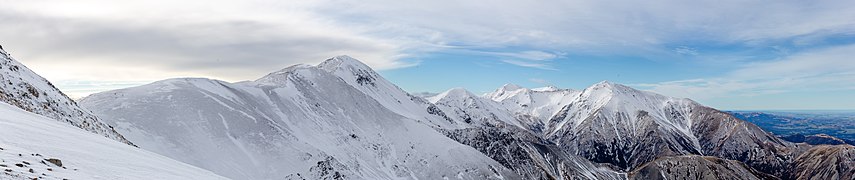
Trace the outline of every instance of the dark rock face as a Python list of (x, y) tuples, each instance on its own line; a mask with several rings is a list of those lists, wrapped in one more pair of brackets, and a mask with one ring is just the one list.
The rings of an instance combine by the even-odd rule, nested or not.
[(504, 166), (514, 171), (526, 179), (623, 179), (623, 176), (603, 168), (596, 167), (585, 159), (579, 157), (566, 154), (555, 145), (536, 136), (527, 131), (515, 126), (505, 126), (501, 127), (489, 126), (484, 127), (450, 130), (441, 130), (449, 137), (463, 144), (469, 145), (495, 160)]
[(704, 155), (716, 156), (722, 158), (740, 161), (757, 170), (780, 177), (786, 174), (787, 168), (797, 154), (796, 147), (791, 143), (783, 141), (764, 131), (755, 125), (736, 118), (726, 113), (708, 107), (698, 106), (694, 109), (693, 117), (698, 123), (694, 125), (692, 130), (699, 139)]
[(714, 156), (719, 158), (739, 161), (758, 171), (778, 177), (784, 177), (790, 172), (788, 168), (797, 156), (809, 147), (784, 141), (748, 122), (738, 119), (727, 113), (703, 106), (693, 101), (670, 98), (636, 90), (624, 86), (605, 83), (585, 90), (579, 98), (565, 107), (550, 119), (545, 136), (568, 154), (575, 154), (596, 163), (612, 165), (614, 170), (627, 172), (659, 158), (686, 155)]
[(822, 146), (817, 146), (798, 156), (792, 166), (789, 169), (793, 172), (786, 177), (789, 179), (809, 179), (813, 180), (834, 179), (855, 179), (855, 147), (848, 145), (820, 145)]
[(63, 165), (61, 160), (53, 158), (49, 158), (51, 159), (45, 159), (46, 161), (51, 163), (57, 166), (62, 167)]
[(360, 84), (361, 85), (367, 85), (376, 86), (375, 81), (377, 80), (376, 79), (372, 74), (370, 71), (360, 69), (357, 71), (355, 71), (353, 75), (357, 77), (356, 82)]
[(732, 160), (726, 160), (715, 157), (691, 155), (685, 156), (674, 156), (661, 158), (646, 164), (634, 170), (628, 174), (628, 179), (642, 179), (647, 180), (670, 179), (744, 179), (748, 180), (771, 179), (777, 179), (776, 177), (754, 170), (740, 162)]
[(636, 118), (640, 120), (637, 126), (626, 124), (629, 120), (627, 113), (618, 113), (614, 116), (619, 119), (610, 120), (598, 111), (595, 116), (583, 121), (575, 132), (567, 131), (556, 139), (557, 144), (568, 153), (573, 152), (578, 155), (597, 163), (604, 163), (613, 165), (624, 171), (629, 170), (659, 157), (689, 154), (697, 154), (698, 150), (692, 147), (690, 140), (673, 132), (661, 130), (647, 112), (638, 112)]
[(347, 179), (345, 175), (339, 171), (347, 168), (332, 157), (328, 157), (322, 161), (318, 161), (316, 166), (310, 168), (310, 173), (315, 173), (313, 177), (318, 177), (322, 179), (335, 180), (340, 180)]

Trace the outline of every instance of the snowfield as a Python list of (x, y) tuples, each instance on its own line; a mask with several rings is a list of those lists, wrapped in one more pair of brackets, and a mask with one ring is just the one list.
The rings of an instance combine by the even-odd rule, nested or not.
[(94, 94), (81, 100), (81, 105), (92, 110), (129, 139), (143, 148), (236, 179), (463, 179), (515, 179), (516, 174), (473, 148), (459, 143), (436, 131), (431, 125), (438, 124), (449, 126), (447, 120), (428, 112), (429, 103), (421, 101), (389, 83), (362, 63), (345, 56), (332, 58), (317, 66), (295, 65), (269, 74), (256, 80), (234, 83), (198, 78), (171, 79), (137, 87)]
[[(129, 179), (203, 179), (207, 180), (228, 179), (208, 171), (147, 151), (133, 147), (43, 116), (30, 113), (5, 103), (0, 103), (0, 161), (0, 179)], [(56, 158), (61, 166), (46, 160)]]

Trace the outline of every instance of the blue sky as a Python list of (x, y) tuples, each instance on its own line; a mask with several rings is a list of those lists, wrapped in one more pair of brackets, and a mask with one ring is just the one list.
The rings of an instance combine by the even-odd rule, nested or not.
[(364, 1), (314, 0), (285, 2), (262, 0), (235, 1), (223, 0), (190, 0), (178, 2), (163, 0), (135, 1), (78, 0), (68, 1), (38, 0), (21, 1), (0, 0), (0, 20), (6, 24), (0, 31), (0, 43), (18, 59), (73, 96), (137, 85), (168, 78), (183, 77), (205, 77), (230, 81), (252, 80), (269, 72), (298, 63), (315, 64), (329, 57), (346, 54), (363, 61), (406, 90), (413, 92), (440, 92), (453, 87), (464, 87), (475, 93), (490, 91), (508, 82), (528, 87), (551, 85), (563, 88), (582, 89), (599, 81), (606, 80), (671, 96), (687, 97), (719, 109), (855, 109), (855, 31), (855, 1), (738, 0), (694, 1), (593, 1), (571, 0), (495, 1), (450, 1), (368, 0)]

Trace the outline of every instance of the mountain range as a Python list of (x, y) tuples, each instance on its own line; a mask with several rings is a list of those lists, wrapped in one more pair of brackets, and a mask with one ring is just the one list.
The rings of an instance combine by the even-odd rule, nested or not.
[(842, 141), (851, 145), (855, 145), (855, 112), (845, 111), (728, 111), (736, 117), (754, 123), (766, 130), (773, 133), (782, 138), (792, 142), (805, 142), (811, 144), (843, 144)]
[[(410, 94), (387, 80), (368, 66), (349, 56), (336, 56), (316, 65), (294, 65), (251, 81), (231, 82), (200, 78), (168, 79), (141, 86), (92, 94), (76, 102), (69, 99), (48, 82), (9, 57), (4, 53), (2, 98), (10, 111), (39, 117), (26, 121), (8, 121), (33, 126), (32, 131), (59, 137), (59, 132), (37, 130), (42, 124), (28, 124), (53, 119), (51, 127), (60, 125), (76, 134), (95, 134), (79, 141), (111, 140), (109, 149), (128, 154), (141, 153), (188, 168), (187, 174), (202, 179), (212, 172), (230, 179), (777, 179), (855, 179), (855, 148), (849, 145), (815, 145), (785, 141), (751, 123), (688, 99), (669, 97), (605, 81), (581, 90), (561, 89), (554, 87), (527, 89), (510, 83), (482, 96), (457, 87), (438, 94)], [(7, 138), (0, 142), (0, 147), (23, 143), (36, 144), (40, 142)], [(33, 151), (54, 148), (84, 148), (75, 146), (42, 144), (29, 149)], [(16, 137), (35, 132), (4, 131), (3, 136)], [(1, 156), (3, 160), (18, 161), (14, 156)], [(138, 179), (130, 173), (119, 177)], [(158, 179), (181, 179), (166, 176)], [(103, 147), (86, 146), (95, 150)]]

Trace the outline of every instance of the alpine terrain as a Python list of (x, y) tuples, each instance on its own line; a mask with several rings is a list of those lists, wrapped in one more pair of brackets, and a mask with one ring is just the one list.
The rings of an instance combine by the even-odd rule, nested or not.
[(226, 179), (209, 171), (186, 164), (136, 147), (98, 118), (79, 106), (44, 79), (15, 60), (4, 50), (0, 49), (0, 101), (0, 154), (0, 179)]
[(651, 178), (726, 179), (802, 179), (814, 177), (851, 177), (853, 159), (847, 159), (850, 147), (843, 145), (829, 147), (784, 141), (752, 124), (688, 99), (672, 98), (614, 83), (602, 82), (582, 90), (561, 89), (554, 87), (529, 89), (509, 84), (483, 95), (476, 95), (458, 87), (426, 98), (407, 93), (381, 76), (366, 65), (348, 56), (337, 56), (316, 65), (295, 65), (269, 74), (256, 80), (232, 83), (209, 79), (193, 78), (169, 79), (142, 86), (94, 94), (81, 100), (81, 105), (92, 110), (142, 148), (236, 179), (401, 179), (647, 179)]
[(79, 107), (77, 103), (69, 98), (45, 79), (35, 73), (22, 64), (15, 60), (4, 50), (0, 49), (0, 102), (4, 102), (15, 106), (30, 112), (51, 118), (112, 139), (131, 145), (134, 145), (108, 125), (104, 123), (91, 113)]
[(855, 173), (855, 148), (849, 145), (815, 145), (785, 141), (751, 123), (688, 99), (669, 97), (605, 81), (581, 90), (547, 87), (531, 89), (509, 84), (480, 96), (459, 87), (442, 93), (413, 95), (401, 89), (361, 62), (348, 56), (333, 57), (317, 65), (294, 65), (251, 81), (231, 82), (201, 78), (168, 79), (141, 86), (93, 94), (76, 102), (2, 51), (0, 98), (0, 169), (5, 169), (0, 179), (46, 178), (51, 179), (240, 179), (851, 179)]

